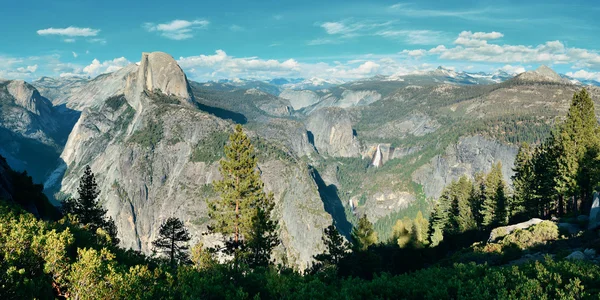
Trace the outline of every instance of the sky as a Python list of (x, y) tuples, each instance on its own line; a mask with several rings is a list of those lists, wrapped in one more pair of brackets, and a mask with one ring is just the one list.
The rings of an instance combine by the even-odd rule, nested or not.
[(173, 56), (191, 80), (202, 81), (239, 78), (269, 79), (276, 78), (319, 78), (349, 80), (381, 75), (399, 75), (434, 69), (439, 66), (467, 72), (494, 72), (500, 70), (513, 73), (534, 69), (543, 64), (575, 78), (600, 80), (600, 0), (575, 1), (532, 0), (528, 1), (466, 1), (364, 1), (360, 2), (331, 0), (273, 1), (193, 1), (165, 0), (159, 1), (97, 0), (3, 0), (0, 16), (0, 78), (34, 80), (43, 76), (79, 76), (91, 78), (139, 61), (142, 52), (163, 51)]

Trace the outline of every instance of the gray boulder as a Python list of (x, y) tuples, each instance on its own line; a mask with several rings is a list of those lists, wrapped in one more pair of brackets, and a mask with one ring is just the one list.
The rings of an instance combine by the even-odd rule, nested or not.
[(509, 234), (515, 230), (520, 229), (526, 229), (534, 225), (536, 225), (542, 222), (544, 220), (536, 218), (533, 218), (528, 221), (512, 225), (498, 227), (492, 230), (489, 237), (488, 242), (493, 242), (499, 238)]
[(599, 196), (597, 192), (594, 192), (593, 197), (593, 201), (592, 206), (590, 210), (588, 229), (595, 229), (599, 227), (600, 227), (600, 200)]
[(566, 258), (566, 259), (571, 260), (585, 260), (586, 258), (585, 254), (580, 251), (577, 251), (573, 252), (569, 255)]
[(596, 256), (596, 250), (592, 249), (585, 249), (583, 253), (587, 256), (592, 258)]

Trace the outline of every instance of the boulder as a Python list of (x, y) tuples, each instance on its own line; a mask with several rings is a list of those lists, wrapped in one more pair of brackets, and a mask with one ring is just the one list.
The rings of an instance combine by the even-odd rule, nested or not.
[(566, 259), (571, 260), (585, 260), (586, 258), (585, 254), (580, 251), (577, 251), (573, 252), (569, 255), (566, 258)]
[(600, 200), (598, 192), (594, 192), (593, 197), (593, 201), (592, 206), (590, 210), (588, 229), (595, 229), (599, 227), (600, 227)]
[(512, 225), (498, 227), (492, 230), (489, 237), (488, 242), (493, 242), (497, 239), (504, 236), (509, 234), (515, 230), (518, 229), (526, 229), (534, 225), (536, 225), (542, 222), (544, 220), (537, 218), (533, 218), (528, 221)]
[(585, 249), (583, 253), (587, 256), (592, 258), (596, 256), (596, 250), (592, 249)]
[(581, 229), (578, 225), (570, 223), (559, 223), (557, 224), (560, 231), (561, 229), (563, 233), (566, 231), (570, 234), (575, 234), (582, 230)]

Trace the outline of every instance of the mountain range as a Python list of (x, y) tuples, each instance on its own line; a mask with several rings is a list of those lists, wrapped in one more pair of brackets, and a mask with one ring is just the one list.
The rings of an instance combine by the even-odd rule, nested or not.
[(444, 186), (463, 175), (473, 177), (478, 172), (488, 171), (494, 162), (502, 162), (503, 177), (509, 181), (518, 144), (525, 141), (535, 143), (546, 137), (554, 123), (565, 115), (573, 93), (585, 86), (595, 101), (600, 100), (597, 82), (578, 82), (544, 67), (516, 75), (499, 72), (493, 74), (458, 72), (444, 68), (418, 73), (376, 77), (348, 82), (310, 78), (259, 80), (237, 79), (201, 83), (191, 81), (168, 53), (143, 53), (140, 62), (92, 79), (44, 77), (30, 83), (12, 80), (0, 80), (0, 153), (14, 169), (28, 171), (36, 181), (45, 183), (45, 192), (56, 202), (76, 194), (78, 181), (85, 166), (90, 165), (97, 176), (101, 201), (116, 222), (123, 246), (149, 252), (161, 222), (172, 215), (183, 219), (195, 239), (209, 246), (217, 242), (217, 237), (203, 234), (208, 220), (206, 199), (218, 197), (211, 184), (220, 177), (217, 161), (223, 156), (223, 147), (235, 124), (242, 124), (258, 150), (260, 172), (266, 189), (274, 192), (281, 244), (275, 256), (305, 268), (315, 254), (323, 251), (322, 230), (334, 219), (341, 233), (348, 235), (357, 215), (366, 214), (383, 237), (388, 234), (395, 220), (407, 216), (412, 218), (420, 210), (427, 214), (432, 200), (439, 196)]

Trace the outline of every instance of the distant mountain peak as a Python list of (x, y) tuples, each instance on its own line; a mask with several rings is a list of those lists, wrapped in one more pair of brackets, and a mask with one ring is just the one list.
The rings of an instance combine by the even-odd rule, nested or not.
[(548, 82), (566, 84), (570, 84), (572, 82), (562, 77), (552, 69), (544, 65), (542, 65), (535, 70), (522, 73), (516, 76), (515, 79), (519, 81), (530, 82)]

